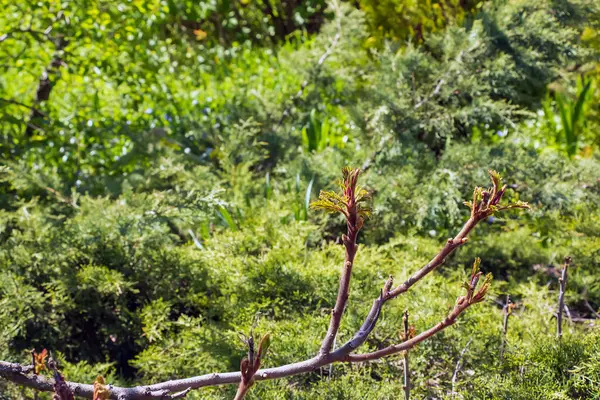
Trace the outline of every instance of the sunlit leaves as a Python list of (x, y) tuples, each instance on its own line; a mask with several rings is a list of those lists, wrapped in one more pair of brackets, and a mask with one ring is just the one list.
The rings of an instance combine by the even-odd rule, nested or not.
[(356, 218), (359, 230), (365, 218), (369, 218), (372, 214), (372, 210), (368, 203), (370, 199), (370, 195), (368, 191), (361, 187), (357, 187), (357, 183), (360, 170), (346, 167), (342, 171), (343, 179), (338, 182), (338, 184), (342, 190), (339, 194), (332, 191), (321, 191), (318, 199), (310, 204), (311, 209), (321, 209), (331, 213), (341, 213), (350, 221)]
[(500, 186), (502, 183), (502, 179), (498, 172), (492, 170), (488, 171), (492, 183), (492, 187), (488, 189), (484, 189), (480, 187), (476, 187), (473, 192), (473, 197), (472, 201), (465, 201), (464, 204), (471, 209), (472, 218), (479, 220), (487, 217), (497, 212), (512, 209), (529, 209), (530, 207), (528, 203), (522, 201), (518, 201), (504, 205), (499, 204), (506, 190), (507, 185)]
[(48, 355), (47, 349), (43, 349), (40, 353), (33, 352), (32, 354), (34, 363), (34, 371), (36, 375), (41, 373), (43, 371), (47, 370), (47, 366), (46, 363)]
[(480, 278), (483, 274), (480, 270), (480, 265), (481, 261), (480, 258), (475, 258), (472, 268), (470, 279), (462, 284), (466, 291), (466, 294), (463, 298), (459, 299), (459, 303), (464, 300), (468, 304), (474, 304), (483, 301), (491, 285), (491, 282), (493, 278), (491, 272), (485, 275), (483, 282), (479, 285)]
[(93, 391), (93, 400), (109, 400), (110, 396), (110, 392), (108, 387), (105, 383), (104, 379), (100, 374), (96, 379), (93, 385), (94, 390)]

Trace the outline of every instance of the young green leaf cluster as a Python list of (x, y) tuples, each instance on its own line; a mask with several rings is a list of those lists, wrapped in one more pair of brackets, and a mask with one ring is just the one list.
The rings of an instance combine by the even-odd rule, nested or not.
[(470, 208), (472, 218), (478, 220), (488, 217), (499, 211), (501, 211), (518, 208), (524, 209), (528, 209), (531, 207), (525, 202), (519, 201), (505, 205), (499, 205), (501, 199), (506, 190), (507, 186), (502, 184), (502, 179), (498, 172), (490, 169), (488, 172), (492, 181), (492, 187), (487, 189), (477, 187), (474, 189), (472, 201), (465, 201), (464, 204)]
[(343, 179), (337, 182), (341, 189), (341, 193), (337, 193), (333, 191), (321, 191), (318, 199), (310, 204), (311, 209), (321, 209), (331, 213), (341, 213), (349, 221), (356, 220), (358, 231), (363, 226), (365, 218), (366, 219), (372, 216), (372, 210), (368, 203), (370, 199), (370, 195), (368, 191), (362, 187), (356, 185), (360, 173), (360, 169), (353, 169), (346, 167), (342, 169)]

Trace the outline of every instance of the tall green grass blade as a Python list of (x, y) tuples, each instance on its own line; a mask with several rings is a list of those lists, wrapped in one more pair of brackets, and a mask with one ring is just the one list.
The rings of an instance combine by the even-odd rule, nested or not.
[(311, 196), (313, 183), (314, 183), (314, 176), (309, 183), (306, 192), (305, 196), (304, 209), (304, 220), (308, 220), (308, 208), (309, 210)]
[(272, 188), (270, 180), (270, 174), (271, 173), (267, 172), (265, 178), (265, 198), (268, 200), (270, 200), (271, 196)]
[(573, 156), (573, 145), (575, 138), (573, 137), (572, 122), (570, 118), (571, 116), (567, 108), (568, 107), (561, 94), (557, 94), (556, 99), (556, 103), (560, 113), (561, 121), (563, 126), (563, 130), (566, 147), (567, 152), (570, 157)]
[(237, 231), (237, 226), (228, 210), (224, 207), (223, 206), (219, 206), (218, 211), (219, 215), (225, 224), (233, 231)]

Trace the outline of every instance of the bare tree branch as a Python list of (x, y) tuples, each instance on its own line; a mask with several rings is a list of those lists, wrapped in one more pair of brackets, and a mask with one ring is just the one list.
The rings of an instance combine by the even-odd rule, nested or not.
[(26, 108), (39, 114), (47, 118), (48, 116), (40, 110), (36, 108), (12, 99), (8, 99), (0, 98), (0, 102), (3, 102), (9, 104), (17, 105), (21, 107)]
[(442, 321), (433, 327), (417, 335), (413, 338), (398, 344), (389, 346), (373, 352), (361, 354), (350, 354), (344, 357), (344, 361), (353, 362), (360, 362), (374, 360), (401, 352), (409, 349), (455, 323), (457, 317), (472, 304), (466, 303), (461, 305), (457, 305), (453, 311)]
[(584, 299), (584, 302), (585, 306), (589, 309), (592, 314), (596, 319), (600, 319), (600, 315), (592, 306), (587, 299)]

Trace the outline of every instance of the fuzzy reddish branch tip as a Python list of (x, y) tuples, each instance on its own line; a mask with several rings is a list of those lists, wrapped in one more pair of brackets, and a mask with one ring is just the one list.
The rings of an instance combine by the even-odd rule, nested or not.
[(270, 334), (264, 335), (259, 343), (258, 352), (255, 352), (254, 345), (255, 345), (252, 331), (246, 341), (245, 341), (248, 347), (248, 357), (243, 359), (242, 359), (240, 367), (241, 371), (241, 380), (234, 400), (242, 400), (248, 391), (254, 383), (254, 374), (258, 371), (270, 344)]
[(361, 327), (352, 338), (332, 352), (333, 343), (338, 332), (349, 294), (352, 268), (358, 247), (356, 242), (358, 234), (365, 221), (372, 213), (367, 204), (369, 193), (356, 185), (361, 170), (345, 168), (343, 172), (343, 180), (339, 182), (341, 193), (322, 191), (318, 200), (311, 204), (312, 208), (341, 213), (347, 221), (347, 232), (343, 237), (346, 254), (335, 305), (333, 309), (328, 330), (317, 355), (311, 359), (267, 369), (259, 369), (269, 342), (269, 336), (263, 337), (257, 355), (254, 351), (254, 343), (248, 343), (248, 357), (241, 362), (241, 372), (215, 373), (163, 382), (157, 384), (127, 388), (106, 385), (99, 379), (92, 385), (65, 381), (53, 364), (54, 380), (34, 373), (43, 371), (45, 358), (34, 354), (32, 367), (0, 361), (0, 377), (21, 385), (44, 391), (54, 391), (57, 399), (70, 399), (73, 395), (102, 400), (108, 398), (122, 400), (173, 399), (185, 396), (192, 389), (227, 384), (239, 384), (236, 399), (242, 399), (254, 382), (271, 379), (276, 379), (311, 372), (335, 362), (360, 362), (378, 359), (407, 350), (453, 324), (459, 315), (472, 305), (483, 301), (490, 285), (491, 275), (486, 275), (481, 283), (482, 274), (479, 270), (479, 259), (475, 260), (470, 278), (463, 285), (466, 294), (458, 298), (454, 309), (438, 324), (418, 334), (411, 333), (402, 337), (401, 342), (369, 353), (355, 354), (355, 350), (364, 343), (376, 325), (384, 303), (407, 291), (416, 283), (443, 263), (454, 250), (467, 242), (467, 236), (480, 221), (499, 211), (515, 208), (530, 208), (526, 203), (518, 202), (506, 205), (499, 205), (507, 185), (501, 186), (501, 177), (494, 171), (489, 171), (493, 187), (487, 189), (475, 188), (472, 201), (464, 203), (472, 209), (470, 217), (456, 236), (449, 239), (435, 257), (401, 284), (394, 287), (391, 275), (385, 283)]
[(338, 183), (342, 190), (341, 194), (330, 191), (320, 191), (319, 199), (310, 204), (312, 209), (322, 209), (334, 213), (342, 213), (347, 221), (347, 234), (342, 236), (342, 241), (345, 247), (345, 260), (340, 280), (336, 302), (332, 314), (329, 327), (320, 349), (319, 356), (324, 357), (330, 353), (338, 331), (349, 294), (350, 282), (355, 255), (357, 251), (357, 239), (358, 233), (364, 224), (364, 219), (371, 215), (371, 209), (365, 204), (370, 197), (368, 192), (362, 188), (356, 188), (360, 169), (343, 168), (343, 180)]

